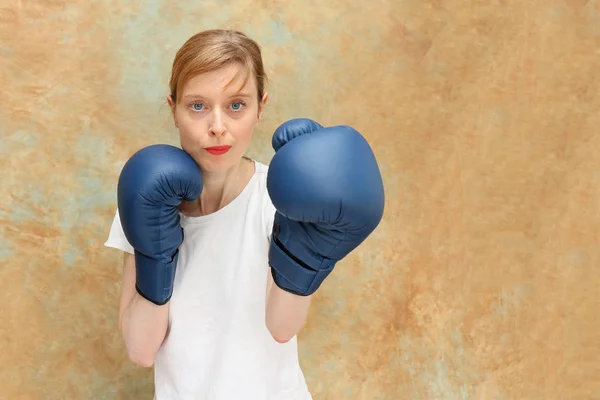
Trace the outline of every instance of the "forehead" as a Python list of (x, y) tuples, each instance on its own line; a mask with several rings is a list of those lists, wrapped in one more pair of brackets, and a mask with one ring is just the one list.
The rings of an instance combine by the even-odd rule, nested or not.
[(192, 77), (184, 85), (182, 94), (185, 95), (192, 92), (206, 96), (237, 93), (240, 92), (252, 92), (256, 90), (256, 84), (252, 73), (245, 67), (239, 64), (230, 64), (219, 69), (203, 73)]

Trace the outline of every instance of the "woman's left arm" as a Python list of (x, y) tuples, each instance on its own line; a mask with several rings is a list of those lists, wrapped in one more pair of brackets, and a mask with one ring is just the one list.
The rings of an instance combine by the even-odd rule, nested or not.
[(266, 302), (266, 325), (273, 338), (280, 343), (285, 343), (292, 339), (302, 328), (305, 324), (310, 306), (312, 296), (299, 296), (280, 289), (274, 282), (271, 274), (269, 270), (268, 274)]

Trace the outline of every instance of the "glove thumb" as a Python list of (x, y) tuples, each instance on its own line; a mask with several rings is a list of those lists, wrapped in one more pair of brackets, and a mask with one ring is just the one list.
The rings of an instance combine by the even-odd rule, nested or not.
[(272, 147), (276, 152), (284, 145), (291, 140), (301, 135), (313, 132), (324, 128), (321, 125), (314, 121), (306, 118), (297, 118), (286, 122), (279, 126), (275, 131), (272, 138)]

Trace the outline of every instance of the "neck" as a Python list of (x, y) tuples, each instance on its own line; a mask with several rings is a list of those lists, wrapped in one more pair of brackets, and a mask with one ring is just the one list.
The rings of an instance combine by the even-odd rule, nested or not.
[(186, 215), (195, 216), (207, 215), (215, 212), (227, 205), (240, 194), (248, 182), (254, 171), (250, 161), (246, 159), (242, 158), (239, 163), (226, 171), (218, 173), (203, 171), (203, 189), (200, 198), (193, 202), (186, 202), (180, 207), (182, 212)]

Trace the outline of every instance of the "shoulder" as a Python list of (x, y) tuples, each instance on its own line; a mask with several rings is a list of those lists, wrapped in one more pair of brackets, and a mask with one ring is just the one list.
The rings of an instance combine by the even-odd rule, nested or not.
[(254, 175), (255, 181), (255, 189), (261, 197), (266, 201), (270, 202), (269, 194), (267, 188), (267, 179), (269, 167), (265, 164), (255, 161), (255, 171)]
[(255, 174), (258, 181), (264, 188), (266, 191), (266, 185), (267, 177), (269, 166), (265, 164), (258, 161), (255, 161)]
[(267, 187), (267, 179), (269, 167), (268, 165), (259, 162), (255, 162), (255, 168), (256, 188), (257, 190), (263, 198), (265, 202), (270, 204), (271, 202)]
[(268, 165), (255, 161), (255, 167), (256, 189), (260, 198), (260, 205), (264, 232), (269, 236), (271, 230), (276, 209), (273, 205), (267, 189), (267, 185)]

